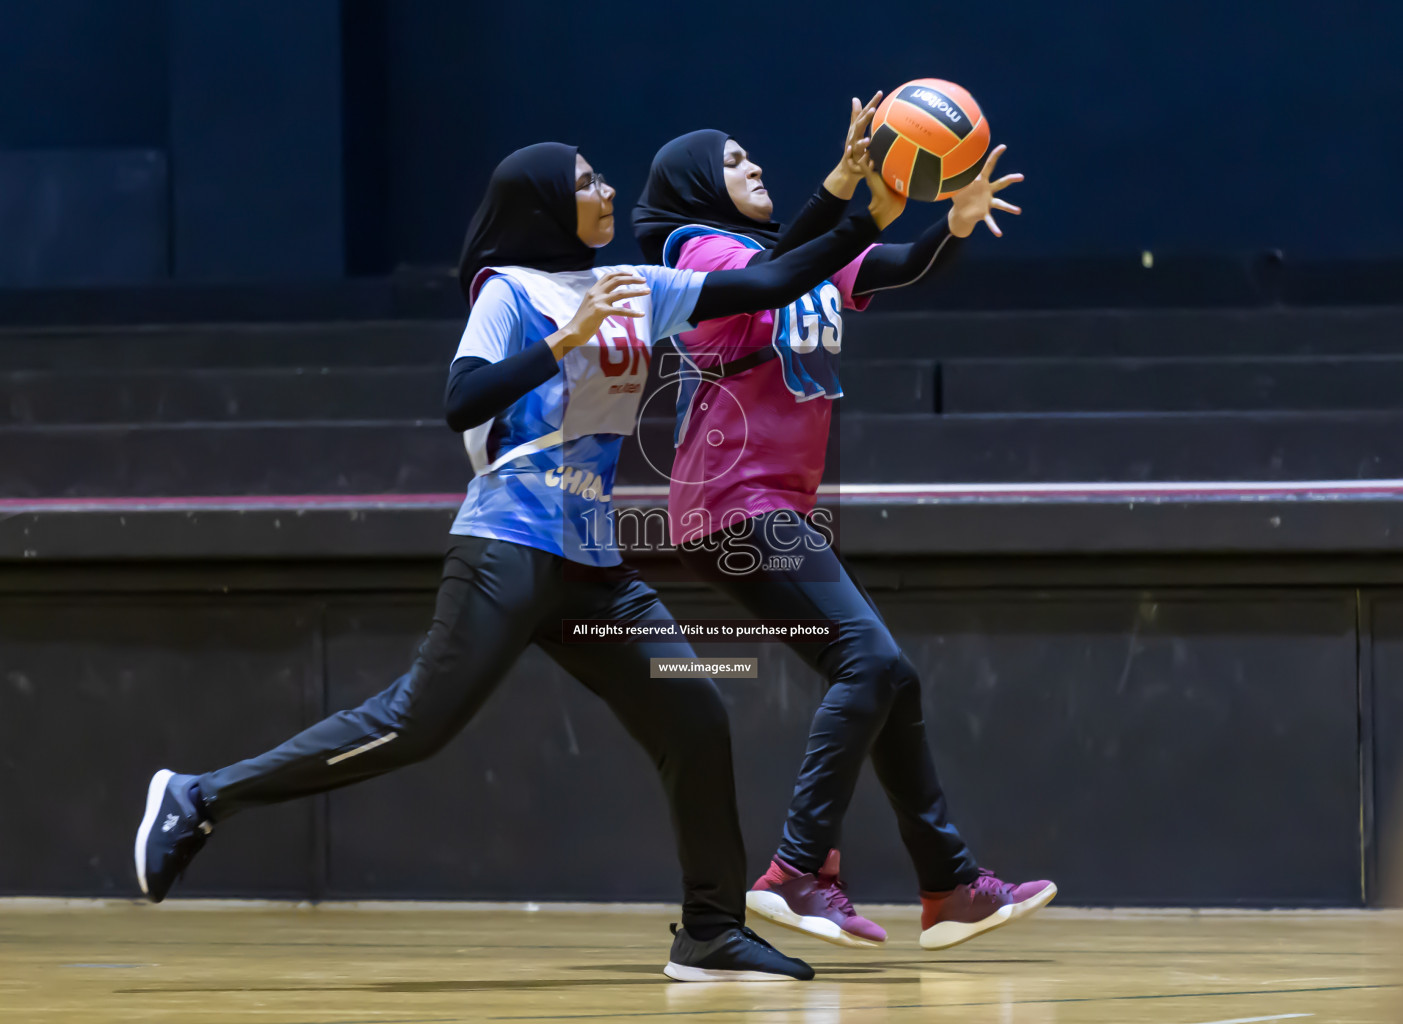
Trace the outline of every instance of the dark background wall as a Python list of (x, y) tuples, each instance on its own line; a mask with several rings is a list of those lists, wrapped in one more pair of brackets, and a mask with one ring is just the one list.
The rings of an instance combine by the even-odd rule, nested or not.
[[(861, 559), (858, 569), (924, 680), (927, 725), (957, 821), (984, 862), (1011, 877), (1054, 877), (1072, 905), (1355, 905), (1374, 898), (1373, 792), (1361, 774), (1379, 752), (1389, 800), (1399, 740), (1396, 592), (1337, 583), (1253, 583), (1277, 570), (1186, 561), (1169, 570), (1122, 561), (1097, 578), (1085, 560), (959, 573), (933, 560)], [(158, 767), (202, 771), (263, 749), (332, 710), (360, 702), (402, 671), (422, 635), (437, 573), (432, 562), (87, 566), (0, 578), (0, 819), (39, 822), (23, 844), (0, 844), (0, 894), (134, 895), (129, 846), (148, 777)], [(325, 797), (246, 813), (224, 824), (181, 888), (182, 895), (674, 900), (679, 886), (664, 804), (651, 768), (604, 706), (533, 648), (525, 653), (476, 721), (433, 761)], [(760, 654), (760, 679), (720, 682), (730, 710), (741, 808), (752, 873), (759, 873), (774, 846), (821, 682), (780, 644), (703, 645), (703, 654)], [(879, 787), (866, 775), (845, 823), (843, 851), (853, 891), (866, 901), (912, 901), (916, 882)], [(664, 598), (679, 617), (728, 617), (735, 611), (704, 590), (660, 581)]]
[[(394, 5), (389, 61), (395, 255), (413, 261), (440, 259), (451, 251), (496, 154), (547, 136), (578, 142), (633, 202), (655, 149), (679, 132), (712, 125), (735, 134), (765, 166), (780, 215), (797, 206), (837, 158), (849, 97), (924, 76), (946, 77), (970, 87), (990, 118), (995, 139), (1010, 145), (1006, 166), (1029, 175), (1018, 191), (1028, 211), (997, 247), (1001, 255), (1046, 255), (1164, 247), (1209, 251), (1278, 247), (1319, 258), (1403, 254), (1403, 201), (1381, 189), (1379, 209), (1351, 218), (1331, 198), (1358, 194), (1364, 180), (1383, 182), (1403, 151), (1394, 113), (1403, 99), (1403, 75), (1391, 51), (1403, 31), (1403, 8), (1385, 3), (1342, 3), (1323, 10), (1296, 0), (1263, 5), (1210, 2), (1113, 4), (1014, 0), (997, 8), (922, 2), (864, 20), (861, 8), (835, 3), (656, 5), (624, 27), (606, 14), (563, 16), (559, 4), (494, 5), (421, 2)], [(929, 221), (929, 211), (913, 211), (912, 227)]]
[[(24, 181), (29, 196), (56, 180), (100, 208), (114, 205), (126, 169), (97, 157), (136, 149), (160, 166), (143, 183), (140, 209), (55, 236), (51, 227), (0, 205), (0, 228), (45, 258), (0, 263), (0, 285), (109, 283), (135, 280), (248, 281), (325, 279), (452, 262), (467, 218), (495, 161), (516, 146), (551, 137), (579, 143), (631, 205), (655, 149), (674, 134), (704, 125), (723, 127), (749, 146), (764, 166), (781, 215), (797, 206), (836, 157), (849, 96), (924, 75), (948, 77), (972, 88), (1010, 152), (1005, 166), (1029, 175), (1019, 194), (1028, 211), (1001, 242), (981, 241), (978, 255), (1029, 258), (1158, 252), (1237, 253), (1280, 247), (1290, 259), (1327, 260), (1403, 257), (1403, 198), (1387, 177), (1403, 155), (1395, 114), (1403, 100), (1403, 73), (1390, 49), (1403, 32), (1403, 7), (1379, 2), (1256, 5), (1191, 2), (1113, 5), (1012, 0), (997, 10), (925, 3), (865, 21), (852, 5), (831, 3), (656, 5), (633, 15), (571, 3), (494, 4), (448, 0), (253, 0), (234, 6), (205, 0), (58, 0), (0, 6), (0, 157), (31, 154), (21, 170), (0, 158), (0, 185)], [(136, 268), (97, 256), (144, 224), (153, 255)], [(606, 255), (624, 261), (637, 251), (625, 236)], [(934, 211), (914, 210), (902, 231), (928, 224)], [(76, 153), (90, 158), (81, 174), (70, 168)], [(50, 165), (34, 169), (34, 153), (49, 153)]]
[(161, 148), (166, 144), (169, 35), (166, 0), (47, 0), (43, 4), (11, 0), (0, 4), (0, 150), (124, 147)]

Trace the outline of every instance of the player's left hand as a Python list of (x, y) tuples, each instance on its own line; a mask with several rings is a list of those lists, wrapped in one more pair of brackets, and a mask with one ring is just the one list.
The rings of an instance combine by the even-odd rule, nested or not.
[(1001, 144), (990, 153), (979, 175), (967, 186), (954, 194), (947, 221), (951, 234), (960, 238), (968, 237), (979, 223), (983, 222), (996, 237), (1002, 237), (1002, 233), (993, 216), (993, 211), (997, 210), (1015, 215), (1021, 214), (1021, 208), (996, 197), (997, 193), (1011, 185), (1024, 180), (1024, 176), (1019, 173), (1006, 175), (996, 180), (993, 176), (996, 163), (1007, 148)]

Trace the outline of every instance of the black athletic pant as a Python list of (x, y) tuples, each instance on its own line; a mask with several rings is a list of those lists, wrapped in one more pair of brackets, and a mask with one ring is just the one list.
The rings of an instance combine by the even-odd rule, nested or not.
[[(912, 663), (903, 654), (868, 594), (848, 571), (822, 534), (795, 512), (777, 510), (682, 547), (682, 560), (700, 577), (717, 586), (760, 619), (826, 619), (838, 624), (837, 641), (789, 644), (793, 650), (824, 677), (828, 688), (813, 720), (806, 751), (785, 824), (778, 856), (803, 872), (816, 872), (830, 849), (840, 846), (841, 826), (865, 759), (868, 755), (897, 817), (901, 837), (912, 859), (923, 891), (943, 891), (978, 878), (977, 862), (950, 821), (924, 728), (919, 678)], [(772, 568), (776, 559), (789, 563), (785, 568)]]
[(563, 644), (561, 619), (668, 620), (672, 617), (653, 591), (626, 567), (595, 569), (565, 562), (558, 556), (511, 542), (457, 536), (446, 558), (432, 626), (410, 671), (356, 709), (336, 713), (270, 751), (200, 777), (199, 786), (211, 817), (218, 821), (244, 808), (325, 792), (425, 759), (449, 742), (477, 713), (524, 649), (533, 642), (604, 701), (654, 760), (666, 792), (684, 876), (683, 922), (687, 927), (728, 925), (744, 921), (745, 861), (734, 788), (728, 718), (718, 690), (710, 679), (649, 679), (650, 657), (693, 657), (690, 647), (680, 643)]

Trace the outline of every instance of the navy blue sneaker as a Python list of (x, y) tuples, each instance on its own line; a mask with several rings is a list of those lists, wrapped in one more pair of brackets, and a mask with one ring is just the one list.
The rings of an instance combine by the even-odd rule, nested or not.
[(145, 812), (135, 840), (135, 861), (137, 877), (142, 891), (152, 902), (161, 903), (174, 882), (204, 845), (214, 826), (200, 814), (189, 792), (197, 777), (161, 770), (154, 775), (149, 785)]
[(814, 970), (803, 961), (784, 955), (747, 927), (731, 928), (705, 943), (694, 938), (684, 929), (674, 924), (672, 928), (674, 940), (664, 973), (673, 980), (688, 982), (737, 982), (806, 981), (814, 978)]

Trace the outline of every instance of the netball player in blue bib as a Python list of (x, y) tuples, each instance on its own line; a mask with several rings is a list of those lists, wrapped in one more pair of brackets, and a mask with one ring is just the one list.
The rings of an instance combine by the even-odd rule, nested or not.
[(611, 534), (610, 498), (622, 437), (632, 433), (653, 342), (708, 318), (785, 304), (809, 290), (868, 246), (899, 209), (878, 192), (871, 208), (781, 259), (757, 268), (709, 275), (650, 266), (594, 268), (595, 251), (613, 238), (613, 191), (573, 147), (547, 142), (519, 150), (498, 165), (468, 231), (459, 274), (472, 311), (451, 369), (446, 401), (448, 424), (464, 435), (476, 473), (454, 524), (432, 626), (413, 666), (387, 689), (355, 709), (339, 712), (262, 755), (198, 776), (161, 771), (153, 777), (135, 848), (138, 879), (148, 898), (159, 903), (218, 823), (242, 809), (332, 790), (427, 758), (454, 737), (479, 710), (523, 650), (533, 642), (607, 703), (657, 766), (670, 805), (685, 882), (682, 918), (665, 972), (676, 980), (804, 980), (814, 972), (745, 929), (745, 862), (733, 785), (728, 722), (718, 691), (709, 679), (650, 680), (650, 657), (691, 657), (690, 647), (680, 643), (563, 644), (562, 619), (672, 620), (655, 593), (622, 563)]

